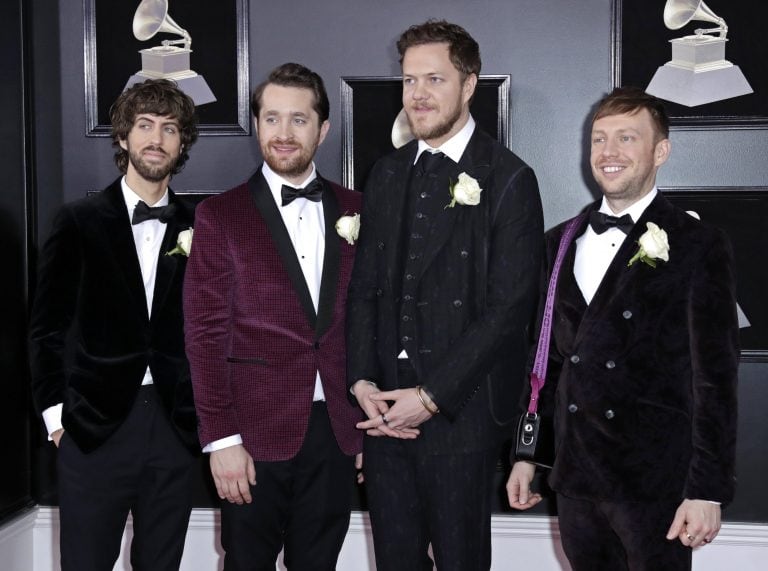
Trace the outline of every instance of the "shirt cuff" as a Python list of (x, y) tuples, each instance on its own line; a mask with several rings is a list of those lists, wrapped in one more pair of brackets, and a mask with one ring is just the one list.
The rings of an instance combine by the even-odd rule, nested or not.
[(46, 409), (42, 413), (42, 417), (48, 433), (48, 440), (52, 441), (51, 434), (63, 428), (62, 421), (62, 415), (63, 403), (59, 403)]
[(208, 453), (229, 447), (242, 444), (242, 438), (240, 434), (237, 434), (217, 440), (211, 442), (205, 446), (201, 452)]

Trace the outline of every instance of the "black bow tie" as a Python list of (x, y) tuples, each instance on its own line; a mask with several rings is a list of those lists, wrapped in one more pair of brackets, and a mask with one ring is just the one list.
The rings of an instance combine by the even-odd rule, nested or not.
[(613, 216), (597, 211), (591, 211), (589, 218), (589, 223), (595, 233), (602, 234), (610, 228), (613, 227), (617, 228), (627, 235), (634, 225), (633, 219), (628, 213), (620, 217)]
[(297, 198), (305, 198), (308, 200), (315, 202), (320, 202), (322, 197), (323, 187), (322, 183), (319, 178), (316, 178), (305, 187), (300, 189), (287, 185), (282, 185), (281, 190), (282, 206), (286, 206), (292, 202)]
[(132, 217), (132, 224), (135, 225), (150, 219), (157, 219), (161, 222), (167, 223), (172, 217), (176, 208), (175, 203), (160, 207), (149, 207), (144, 201), (139, 201), (134, 210)]
[(439, 164), (446, 155), (441, 152), (432, 152), (428, 150), (424, 150), (419, 157), (416, 163), (416, 167), (421, 175), (427, 174), (435, 170)]

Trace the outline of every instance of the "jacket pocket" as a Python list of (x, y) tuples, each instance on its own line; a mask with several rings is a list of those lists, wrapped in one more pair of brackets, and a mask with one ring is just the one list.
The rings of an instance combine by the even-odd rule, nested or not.
[(266, 359), (262, 358), (247, 358), (227, 357), (226, 360), (228, 363), (245, 364), (249, 364), (266, 365), (267, 363)]

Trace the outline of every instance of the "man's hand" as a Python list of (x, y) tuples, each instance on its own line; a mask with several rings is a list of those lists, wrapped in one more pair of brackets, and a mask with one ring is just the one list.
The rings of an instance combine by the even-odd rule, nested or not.
[(59, 446), (60, 441), (64, 433), (64, 430), (65, 429), (61, 428), (57, 430), (50, 434), (50, 436), (56, 447), (58, 448)]
[(533, 479), (535, 472), (535, 465), (522, 461), (518, 461), (513, 466), (509, 477), (506, 486), (509, 504), (513, 509), (522, 510), (526, 510), (536, 505), (543, 499), (540, 493), (531, 493), (530, 485)]
[(381, 406), (389, 401), (393, 403), (380, 419), (372, 419), (358, 424), (357, 427), (363, 429), (377, 429), (389, 436), (389, 432), (402, 433), (417, 430), (418, 426), (433, 416), (424, 406), (418, 396), (416, 387), (383, 392), (379, 391), (370, 394), (367, 398), (375, 404)]
[(357, 429), (365, 430), (369, 436), (387, 436), (395, 438), (408, 439), (416, 438), (419, 434), (418, 429), (407, 427), (397, 429), (391, 426), (391, 410), (386, 400), (394, 400), (379, 398), (379, 395), (391, 395), (392, 392), (383, 393), (374, 385), (364, 380), (360, 380), (353, 385), (352, 389), (359, 405), (366, 414), (369, 420), (361, 422), (356, 425)]
[(214, 451), (210, 454), (210, 467), (219, 498), (241, 505), (245, 503), (251, 503), (252, 499), (250, 491), (250, 485), (256, 485), (256, 474), (254, 461), (241, 444)]
[(693, 548), (712, 542), (718, 533), (721, 525), (721, 509), (720, 505), (704, 500), (694, 500), (686, 499), (679, 506), (666, 537), (669, 540), (679, 539), (682, 544)]

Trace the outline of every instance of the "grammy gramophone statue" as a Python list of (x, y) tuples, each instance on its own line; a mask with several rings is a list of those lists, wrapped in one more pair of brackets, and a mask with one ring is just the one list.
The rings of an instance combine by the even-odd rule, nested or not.
[(142, 70), (131, 76), (126, 84), (126, 88), (143, 80), (163, 78), (175, 81), (180, 89), (192, 98), (196, 105), (217, 101), (203, 77), (190, 69), (190, 59), (192, 39), (189, 33), (178, 25), (168, 14), (168, 0), (142, 0), (135, 13), (133, 21), (133, 34), (139, 41), (147, 41), (159, 33), (168, 33), (178, 35), (181, 39), (163, 40), (159, 46), (140, 50), (142, 65)]
[(701, 0), (667, 0), (664, 11), (664, 21), (667, 28), (674, 30), (680, 29), (692, 21), (703, 21), (713, 23), (718, 27), (710, 29), (696, 29), (694, 34), (670, 40), (672, 47), (672, 60), (659, 67), (646, 90), (649, 94), (690, 107), (752, 93), (753, 91), (739, 67), (726, 60), (725, 55), (728, 28), (724, 19), (718, 16)]

